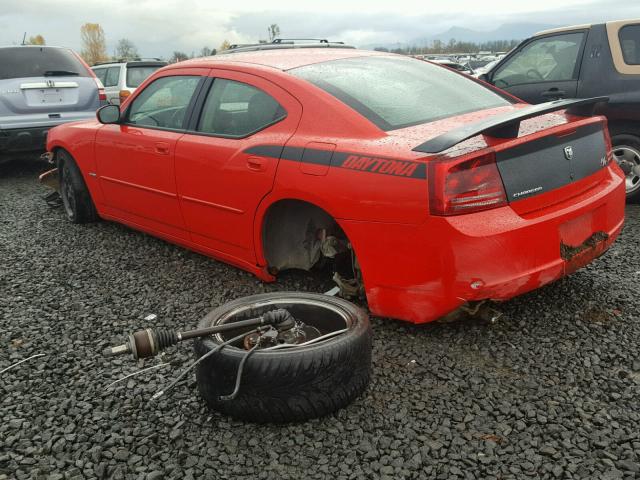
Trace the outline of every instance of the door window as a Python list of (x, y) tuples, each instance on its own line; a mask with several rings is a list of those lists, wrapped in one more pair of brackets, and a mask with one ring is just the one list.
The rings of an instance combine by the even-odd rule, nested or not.
[(628, 65), (640, 65), (640, 25), (628, 25), (620, 29), (619, 36), (624, 62)]
[(495, 85), (502, 88), (525, 84), (555, 81), (567, 81), (575, 79), (576, 65), (585, 33), (581, 32), (540, 38), (529, 43), (501, 66), (492, 79)]
[(256, 132), (280, 120), (286, 116), (286, 112), (275, 99), (263, 91), (259, 89), (244, 83), (222, 79), (216, 79), (207, 97), (198, 126), (197, 131), (210, 134), (233, 137), (243, 137)]
[(118, 84), (120, 73), (120, 66), (116, 67), (108, 67), (103, 85), (106, 87), (110, 87), (117, 86)]
[(128, 123), (135, 125), (170, 129), (183, 129), (186, 111), (201, 78), (197, 76), (171, 76), (157, 79), (146, 87), (133, 101), (129, 110)]

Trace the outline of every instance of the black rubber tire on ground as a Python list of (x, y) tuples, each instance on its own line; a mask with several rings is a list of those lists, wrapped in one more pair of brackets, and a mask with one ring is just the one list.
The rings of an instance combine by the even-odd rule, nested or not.
[[(348, 405), (365, 390), (370, 380), (371, 370), (372, 333), (367, 313), (346, 300), (319, 294), (292, 292), (280, 292), (255, 295), (235, 300), (212, 311), (199, 324), (200, 329), (220, 323), (220, 319), (236, 309), (246, 307), (246, 312), (241, 319), (254, 317), (276, 307), (250, 307), (267, 302), (277, 302), (278, 307), (287, 308), (294, 314), (296, 302), (313, 302), (341, 312), (352, 323), (346, 332), (313, 345), (270, 351), (257, 350), (245, 363), (240, 390), (235, 400), (220, 400), (220, 395), (229, 395), (234, 389), (235, 379), (240, 361), (247, 351), (234, 347), (226, 347), (198, 364), (196, 375), (199, 391), (210, 407), (234, 418), (259, 423), (277, 423), (298, 422), (326, 415)], [(198, 358), (207, 353), (221, 343), (221, 339), (213, 336), (196, 340), (195, 349)]]
[(82, 175), (74, 160), (68, 152), (59, 149), (56, 153), (56, 158), (60, 183), (60, 194), (62, 198), (63, 208), (66, 216), (70, 222), (77, 224), (95, 222), (98, 218), (94, 204)]
[[(637, 135), (624, 133), (614, 133), (611, 139), (614, 153), (616, 151), (616, 147), (627, 147), (640, 154), (640, 139)], [(636, 202), (640, 200), (640, 182), (637, 188), (632, 191), (627, 193), (627, 202)]]

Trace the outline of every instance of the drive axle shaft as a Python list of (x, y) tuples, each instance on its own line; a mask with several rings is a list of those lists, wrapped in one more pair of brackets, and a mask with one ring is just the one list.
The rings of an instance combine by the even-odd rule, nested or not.
[(149, 328), (132, 333), (124, 344), (112, 347), (107, 347), (103, 352), (106, 357), (131, 353), (134, 359), (147, 358), (157, 355), (165, 349), (182, 341), (245, 328), (255, 328), (271, 326), (280, 331), (292, 329), (296, 323), (294, 318), (286, 309), (277, 309), (265, 313), (259, 317), (235, 322), (222, 324), (202, 329), (179, 332), (163, 329)]

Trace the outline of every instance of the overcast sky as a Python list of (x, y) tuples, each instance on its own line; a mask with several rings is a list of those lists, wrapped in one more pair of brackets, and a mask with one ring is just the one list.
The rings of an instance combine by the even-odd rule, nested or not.
[(219, 2), (208, 0), (0, 0), (0, 45), (19, 44), (25, 31), (29, 35), (42, 34), (49, 45), (62, 45), (80, 50), (80, 26), (86, 22), (100, 23), (105, 31), (109, 53), (113, 53), (117, 40), (124, 37), (134, 42), (143, 56), (170, 56), (173, 51), (198, 52), (204, 45), (216, 49), (225, 38), (232, 43), (251, 42), (266, 38), (268, 24), (279, 24), (283, 37), (318, 37), (339, 40), (358, 45), (377, 43), (409, 42), (443, 32), (453, 25), (480, 30), (491, 30), (505, 23), (527, 22), (554, 25), (565, 25), (640, 17), (640, 2), (636, 0), (537, 0), (533, 2), (514, 0), (424, 0), (420, 1), (326, 0), (311, 2), (284, 0), (269, 2), (251, 0)]

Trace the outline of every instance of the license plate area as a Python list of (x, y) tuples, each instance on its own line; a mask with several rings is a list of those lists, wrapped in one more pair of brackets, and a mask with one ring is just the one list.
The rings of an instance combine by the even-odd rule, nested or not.
[(27, 106), (33, 107), (54, 106), (64, 106), (73, 105), (78, 102), (78, 92), (79, 90), (77, 82), (51, 82), (51, 85), (46, 82), (35, 82), (21, 85), (21, 87)]
[(560, 256), (565, 262), (565, 272), (570, 273), (586, 265), (591, 261), (601, 255), (606, 249), (608, 244), (609, 236), (605, 231), (599, 230), (597, 226), (601, 228), (604, 224), (606, 212), (602, 206), (594, 210), (586, 213), (576, 218), (561, 224), (559, 230), (561, 243), (560, 244)]

